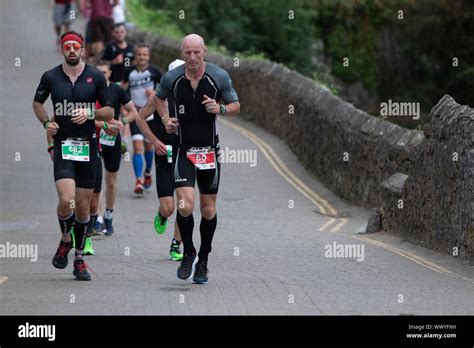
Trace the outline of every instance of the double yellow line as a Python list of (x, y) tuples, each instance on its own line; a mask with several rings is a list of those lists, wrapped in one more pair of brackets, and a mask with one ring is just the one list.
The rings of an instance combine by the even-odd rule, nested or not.
[(291, 172), (289, 168), (284, 164), (272, 148), (264, 141), (260, 139), (252, 132), (242, 127), (232, 123), (224, 119), (220, 118), (218, 122), (222, 122), (226, 126), (236, 131), (254, 143), (260, 150), (275, 170), (279, 174), (290, 184), (314, 204), (317, 208), (320, 214), (328, 216), (328, 219), (322, 227), (318, 228), (318, 231), (323, 231), (338, 221), (338, 223), (329, 232), (335, 233), (341, 229), (347, 222), (347, 219), (343, 218), (336, 218), (338, 211), (326, 200), (321, 197)]
[[(321, 197), (293, 174), (290, 170), (280, 159), (273, 149), (267, 143), (260, 139), (252, 132), (242, 127), (221, 118), (218, 120), (226, 126), (236, 131), (254, 143), (261, 151), (276, 171), (289, 183), (313, 203), (317, 208), (319, 213), (328, 216), (328, 220), (317, 231), (323, 231), (336, 222), (339, 221), (329, 232), (336, 233), (349, 221), (345, 218), (336, 218), (338, 212), (331, 204)], [(395, 253), (409, 260), (436, 272), (459, 277), (466, 281), (474, 282), (472, 279), (456, 272), (451, 271), (424, 258), (382, 242), (370, 238), (365, 236), (359, 236), (351, 235), (354, 238), (385, 249)]]

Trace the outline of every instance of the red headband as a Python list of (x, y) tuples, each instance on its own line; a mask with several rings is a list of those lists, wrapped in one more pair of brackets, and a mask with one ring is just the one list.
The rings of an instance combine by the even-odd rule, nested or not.
[(83, 45), (83, 41), (82, 40), (77, 34), (71, 33), (66, 35), (65, 35), (61, 41), (61, 46), (67, 41), (75, 41), (79, 43), (80, 43), (81, 47)]

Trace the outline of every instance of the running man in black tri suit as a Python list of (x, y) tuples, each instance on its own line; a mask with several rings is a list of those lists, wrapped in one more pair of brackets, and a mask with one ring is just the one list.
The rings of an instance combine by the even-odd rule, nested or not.
[[(154, 220), (154, 227), (157, 234), (161, 235), (166, 231), (168, 224), (168, 218), (173, 214), (175, 205), (174, 200), (174, 180), (172, 170), (172, 156), (167, 152), (175, 150), (178, 143), (177, 135), (167, 133), (164, 124), (160, 121), (160, 117), (156, 111), (156, 104), (154, 101), (154, 94), (149, 97), (147, 104), (141, 110), (136, 122), (140, 130), (146, 138), (150, 139), (156, 150), (155, 155), (156, 184), (159, 201), (159, 208)], [(177, 224), (175, 222), (174, 233), (170, 248), (170, 259), (174, 261), (181, 261), (183, 257), (180, 248), (181, 238)], [(172, 94), (168, 98), (169, 113), (172, 117), (176, 117), (176, 106)], [(180, 60), (176, 60), (169, 64), (168, 70), (171, 70), (185, 63)], [(148, 115), (154, 113), (157, 122), (151, 124), (151, 130), (149, 123), (145, 121)], [(167, 146), (166, 150), (163, 145)]]
[[(104, 121), (113, 119), (113, 111), (105, 79), (102, 73), (93, 67), (84, 63), (81, 59), (83, 51), (83, 36), (73, 31), (61, 35), (61, 50), (65, 59), (63, 63), (44, 73), (34, 96), (33, 107), (35, 114), (49, 134), (54, 136), (54, 177), (59, 199), (57, 211), (62, 238), (53, 260), (54, 267), (62, 269), (66, 268), (68, 264), (68, 254), (72, 246), (70, 233), (73, 224), (76, 248), (73, 275), (80, 280), (91, 280), (87, 267), (82, 257), (85, 239), (85, 231), (90, 220), (90, 201), (95, 184), (98, 167), (98, 157), (97, 138), (95, 132), (95, 119)], [(51, 94), (54, 111), (54, 121), (51, 121), (43, 105)], [(103, 106), (99, 109), (94, 108), (97, 100)]]
[[(195, 34), (184, 37), (181, 47), (182, 57), (185, 63), (163, 75), (156, 92), (156, 106), (168, 133), (178, 132), (178, 145), (173, 154), (173, 172), (177, 198), (177, 221), (184, 245), (184, 256), (177, 273), (179, 278), (185, 280), (193, 278), (193, 283), (204, 284), (208, 281), (207, 263), (217, 222), (216, 201), (220, 176), (220, 165), (218, 161), (219, 139), (216, 119), (217, 115), (235, 116), (239, 114), (240, 105), (229, 74), (223, 69), (204, 60), (206, 49), (203, 38)], [(200, 205), (202, 218), (200, 223), (201, 245), (197, 256), (192, 237), (194, 225), (193, 213), (194, 207), (194, 188), (196, 180), (200, 191)], [(166, 99), (171, 95), (173, 95), (177, 112), (177, 118), (169, 118)]]

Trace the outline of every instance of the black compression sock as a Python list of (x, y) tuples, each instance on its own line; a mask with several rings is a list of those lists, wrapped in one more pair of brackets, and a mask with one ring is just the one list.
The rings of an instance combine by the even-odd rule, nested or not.
[(212, 251), (212, 246), (211, 248), (213, 238), (217, 223), (217, 213), (213, 218), (209, 220), (202, 217), (200, 225), (201, 242), (201, 246), (198, 255), (200, 260), (207, 260), (208, 254)]
[(181, 216), (178, 210), (177, 215), (177, 221), (180, 231), (184, 248), (184, 254), (195, 254), (196, 252), (193, 243), (192, 237), (194, 226), (194, 219), (192, 214), (186, 217)]
[(76, 253), (82, 254), (82, 252), (84, 248), (85, 240), (85, 232), (87, 227), (89, 223), (89, 219), (85, 221), (80, 221), (76, 219), (75, 221), (74, 230), (75, 241), (76, 249)]
[(98, 217), (98, 213), (94, 215), (90, 215), (90, 220), (86, 230), (86, 237), (90, 237), (92, 233), (93, 228), (94, 228)]
[(75, 220), (75, 215), (74, 211), (72, 211), (69, 216), (62, 217), (58, 215), (58, 219), (61, 231), (62, 234), (66, 234), (70, 232), (72, 227)]

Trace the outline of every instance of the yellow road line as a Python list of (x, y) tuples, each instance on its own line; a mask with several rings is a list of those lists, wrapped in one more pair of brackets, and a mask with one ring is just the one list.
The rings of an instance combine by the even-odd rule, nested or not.
[(342, 218), (339, 220), (341, 220), (339, 224), (337, 224), (334, 228), (330, 230), (331, 233), (335, 233), (343, 227), (348, 221), (346, 218)]
[(328, 227), (330, 225), (336, 221), (336, 219), (334, 218), (330, 218), (325, 224), (318, 229), (318, 231), (322, 231)]
[(248, 131), (243, 128), (239, 126), (234, 125), (227, 121), (223, 121), (228, 127), (233, 129), (237, 131), (253, 142), (262, 152), (275, 170), (288, 182), (307, 198), (314, 204), (316, 205), (319, 210), (320, 214), (328, 214), (325, 208), (309, 194), (295, 183), (292, 178), (287, 175), (282, 170), (273, 159), (272, 157), (255, 136)]
[(0, 284), (5, 283), (8, 279), (8, 277), (4, 276), (0, 276)]
[[(329, 210), (329, 214), (334, 216), (338, 214), (337, 210), (293, 174), (289, 168), (281, 161), (279, 157), (269, 145), (250, 131), (242, 127), (221, 119), (220, 121), (230, 128), (231, 128), (238, 132), (253, 142), (262, 152), (275, 170), (288, 182), (313, 203), (315, 204), (321, 214), (326, 215)], [(336, 221), (336, 218), (331, 218), (323, 227), (319, 228), (320, 232)]]
[(300, 186), (305, 190), (316, 198), (320, 202), (328, 208), (330, 214), (334, 215), (338, 214), (337, 210), (330, 205), (326, 200), (321, 197), (314, 191), (310, 188), (296, 176), (292, 173), (290, 169), (283, 163), (279, 157), (274, 151), (267, 143), (262, 140), (257, 138), (257, 140), (261, 142), (264, 147), (272, 154), (275, 160), (280, 166), (288, 175), (292, 175), (293, 180)]
[(460, 277), (464, 280), (471, 282), (474, 282), (474, 280), (470, 278), (453, 271), (447, 269), (428, 260), (424, 258), (407, 251), (405, 251), (390, 245), (383, 242), (374, 240), (368, 237), (358, 236), (352, 236), (352, 237), (371, 244), (388, 250), (398, 254), (412, 261), (436, 272), (450, 275), (454, 275)]

